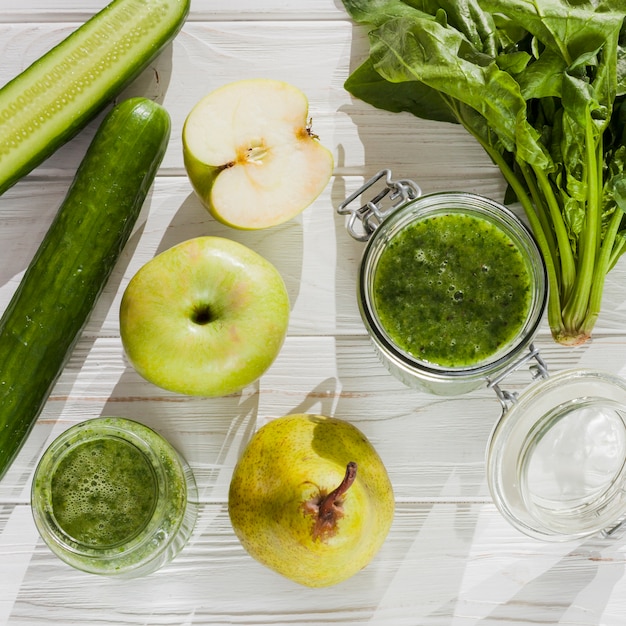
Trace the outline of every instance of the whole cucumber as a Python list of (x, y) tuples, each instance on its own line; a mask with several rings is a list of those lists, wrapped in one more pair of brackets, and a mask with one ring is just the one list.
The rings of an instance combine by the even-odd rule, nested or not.
[(170, 134), (170, 116), (162, 106), (145, 98), (131, 98), (114, 107), (104, 119), (89, 147), (64, 200), (0, 321), (0, 479), (4, 475), (36, 421), (133, 228), (166, 150)]
[(110, 102), (155, 58), (180, 30), (189, 12), (190, 0), (114, 0), (48, 52), (0, 89), (0, 195), (37, 166), (78, 132)]

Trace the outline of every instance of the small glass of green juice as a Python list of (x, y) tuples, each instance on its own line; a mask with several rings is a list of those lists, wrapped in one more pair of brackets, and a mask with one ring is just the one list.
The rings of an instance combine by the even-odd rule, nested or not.
[(185, 460), (166, 440), (153, 430), (135, 421), (118, 417), (103, 417), (84, 421), (70, 428), (53, 441), (42, 457), (36, 469), (32, 485), (31, 502), (35, 523), (43, 540), (58, 557), (77, 569), (94, 574), (136, 577), (152, 573), (173, 558), (186, 544), (193, 530), (197, 514), (197, 490), (192, 472)]

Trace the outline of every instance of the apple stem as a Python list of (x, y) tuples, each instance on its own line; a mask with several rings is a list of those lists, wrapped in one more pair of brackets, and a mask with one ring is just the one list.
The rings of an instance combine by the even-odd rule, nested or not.
[(334, 530), (337, 518), (342, 517), (341, 504), (341, 499), (354, 482), (357, 474), (357, 464), (351, 461), (347, 465), (345, 474), (343, 479), (339, 486), (322, 498), (317, 509), (317, 517), (313, 532), (314, 537), (317, 538), (330, 534)]

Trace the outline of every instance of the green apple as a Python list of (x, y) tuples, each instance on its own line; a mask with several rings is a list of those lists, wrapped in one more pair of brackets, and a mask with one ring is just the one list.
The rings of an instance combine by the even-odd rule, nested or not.
[(185, 241), (159, 254), (145, 264), (132, 278), (124, 292), (120, 308), (120, 331), (124, 348), (130, 362), (140, 375), (154, 384), (168, 390), (188, 395), (221, 396), (237, 392), (260, 377), (274, 361), (282, 346), (288, 325), (290, 308), (288, 295), (280, 273), (270, 262), (243, 244), (221, 237), (204, 236)]
[(267, 79), (249, 79), (230, 83), (208, 94), (195, 105), (186, 118), (182, 134), (184, 162), (189, 179), (201, 202), (217, 220), (232, 227), (243, 229), (259, 229), (278, 225), (296, 216), (313, 202), (327, 185), (333, 170), (333, 156), (311, 131), (307, 97), (297, 88), (282, 81)]
[(295, 414), (274, 419), (260, 428), (249, 441), (233, 472), (229, 492), (229, 514), (234, 531), (248, 553), (267, 567), (300, 584), (312, 587), (323, 587), (336, 584), (354, 575), (370, 562), (385, 541), (392, 523), (394, 512), (394, 499), (392, 487), (385, 466), (374, 448), (361, 431), (346, 421), (319, 415)]

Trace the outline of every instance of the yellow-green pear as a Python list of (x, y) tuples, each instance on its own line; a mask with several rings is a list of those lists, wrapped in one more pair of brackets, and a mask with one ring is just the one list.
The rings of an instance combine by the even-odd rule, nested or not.
[(319, 415), (295, 414), (276, 418), (261, 427), (251, 438), (235, 468), (229, 489), (229, 514), (235, 533), (248, 553), (263, 564), (295, 582), (311, 587), (323, 587), (336, 584), (356, 574), (370, 562), (384, 543), (392, 523), (394, 512), (393, 489), (383, 462), (372, 445), (361, 431), (347, 421)]
[(334, 165), (334, 157), (312, 131), (307, 98), (299, 88), (280, 80), (256, 78), (232, 82), (215, 89), (196, 103), (185, 120), (182, 137), (184, 163), (190, 181), (201, 202), (217, 220), (234, 228), (251, 230), (275, 226), (296, 216), (312, 203), (325, 188), (331, 177)]

